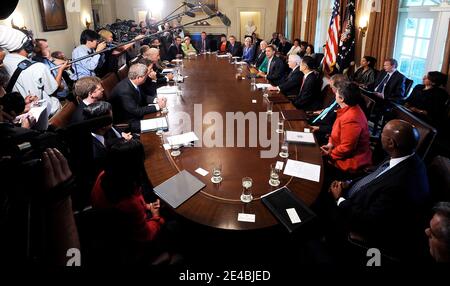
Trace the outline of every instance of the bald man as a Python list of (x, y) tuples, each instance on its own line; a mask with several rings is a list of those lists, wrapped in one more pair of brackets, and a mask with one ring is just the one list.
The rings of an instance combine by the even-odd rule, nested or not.
[(354, 182), (349, 181), (345, 182), (334, 181), (329, 189), (336, 201), (339, 217), (351, 231), (361, 236), (373, 247), (378, 247), (398, 257), (416, 257), (420, 254), (415, 250), (424, 249), (423, 230), (419, 229), (423, 226), (423, 213), (428, 206), (429, 194), (428, 181), (425, 166), (419, 156), (414, 153), (419, 137), (418, 131), (408, 122), (400, 120), (392, 120), (386, 124), (382, 132), (381, 138), (383, 149), (388, 153), (390, 158), (384, 162), (372, 173)]

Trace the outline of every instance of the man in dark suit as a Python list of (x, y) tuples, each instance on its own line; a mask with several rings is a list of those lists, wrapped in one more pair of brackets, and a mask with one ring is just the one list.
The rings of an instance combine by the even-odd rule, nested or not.
[(171, 44), (168, 51), (167, 60), (170, 61), (177, 58), (177, 55), (179, 55), (183, 56), (183, 52), (181, 48), (181, 46), (182, 40), (180, 36), (178, 36), (175, 38), (175, 42)]
[(288, 61), (289, 66), (292, 70), (284, 80), (277, 86), (273, 86), (269, 87), (269, 90), (277, 91), (281, 91), (286, 96), (292, 95), (296, 95), (299, 93), (301, 84), (303, 80), (303, 74), (300, 70), (299, 66), (301, 61), (300, 57), (297, 55), (290, 55)]
[(229, 43), (227, 47), (227, 52), (231, 54), (233, 56), (242, 57), (242, 47), (240, 43), (241, 42), (237, 42), (235, 37), (234, 36), (230, 36), (229, 39)]
[(280, 34), (279, 36), (280, 42), (278, 46), (278, 51), (282, 54), (280, 55), (286, 56), (287, 54), (290, 50), (292, 46), (293, 45), (289, 42), (287, 40), (284, 36), (285, 35)]
[(128, 78), (124, 79), (116, 85), (112, 92), (111, 101), (113, 108), (114, 118), (114, 122), (119, 123), (129, 123), (131, 131), (136, 132), (140, 130), (140, 121), (144, 115), (155, 112), (166, 106), (166, 101), (162, 98), (158, 99), (157, 103), (155, 104), (147, 102), (147, 98), (141, 92), (139, 86), (143, 84), (147, 80), (148, 74), (148, 68), (143, 64), (138, 63), (131, 66), (128, 74)]
[(276, 56), (275, 55), (276, 51), (274, 46), (270, 45), (266, 48), (266, 57), (268, 60), (268, 67), (266, 76), (265, 76), (269, 83), (275, 86), (276, 86), (280, 85), (283, 79), (285, 74), (284, 67), (284, 63), (281, 59)]
[(414, 153), (419, 139), (418, 131), (408, 122), (400, 120), (392, 120), (385, 125), (381, 137), (383, 148), (389, 155), (390, 159), (381, 164), (374, 172), (354, 182), (333, 181), (330, 190), (337, 204), (337, 213), (343, 223), (350, 229), (352, 237), (361, 237), (373, 247), (377, 247), (398, 258), (421, 257), (424, 253), (415, 252), (419, 249), (425, 250), (423, 230), (425, 211), (429, 209), (429, 189), (426, 168), (420, 157)]
[(384, 70), (378, 76), (373, 87), (372, 87), (375, 92), (375, 95), (382, 99), (386, 100), (399, 102), (403, 100), (406, 96), (405, 91), (405, 76), (398, 71), (397, 70), (398, 64), (396, 60), (391, 58), (384, 61)]
[(83, 112), (84, 108), (102, 99), (104, 90), (101, 84), (101, 80), (97, 77), (85, 77), (80, 79), (75, 83), (74, 90), (75, 95), (77, 98), (78, 105), (72, 116), (71, 120), (71, 124), (78, 123), (84, 120)]
[(169, 73), (166, 75), (162, 73), (163, 69), (160, 64), (160, 53), (159, 49), (154, 48), (150, 48), (145, 52), (144, 56), (152, 62), (152, 68), (156, 73), (157, 80), (156, 78), (156, 80), (158, 85), (163, 85), (167, 84), (170, 80), (173, 80), (173, 76), (174, 77), (172, 73)]
[(320, 81), (317, 74), (313, 71), (314, 65), (314, 59), (308, 56), (304, 56), (302, 61), (300, 65), (300, 71), (304, 73), (303, 81), (300, 88), (300, 91), (297, 96), (293, 99), (293, 103), (298, 109), (302, 109), (306, 111), (312, 111), (317, 110), (321, 108), (320, 87)]
[(210, 42), (207, 38), (207, 36), (206, 32), (202, 32), (201, 34), (201, 38), (199, 42), (197, 42), (196, 47), (197, 51), (198, 51), (201, 53), (206, 53), (207, 51), (211, 51), (212, 48)]
[(254, 64), (256, 68), (259, 68), (262, 63), (263, 63), (266, 56), (265, 53), (265, 49), (266, 49), (268, 45), (266, 41), (261, 41), (259, 45), (258, 51), (256, 53), (255, 57)]

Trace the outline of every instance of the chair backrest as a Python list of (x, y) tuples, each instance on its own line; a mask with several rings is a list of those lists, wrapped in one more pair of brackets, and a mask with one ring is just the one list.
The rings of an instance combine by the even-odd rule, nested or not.
[(335, 95), (331, 88), (332, 87), (328, 84), (322, 89), (321, 93), (322, 103), (322, 108), (325, 108), (329, 106), (335, 99)]
[(57, 128), (63, 128), (67, 126), (70, 122), (75, 111), (77, 107), (77, 106), (74, 102), (68, 101), (56, 114), (49, 119), (49, 125), (51, 125)]
[(409, 93), (413, 90), (411, 89), (414, 82), (412, 82), (414, 81), (408, 78), (405, 78), (405, 97), (406, 99), (409, 95)]
[(118, 70), (117, 73), (117, 74), (119, 78), (119, 80), (122, 80), (128, 76), (129, 67), (126, 65), (121, 66)]
[(450, 201), (450, 159), (442, 156), (436, 156), (431, 162), (427, 168), (428, 177), (429, 181), (432, 198), (434, 203), (441, 201)]
[(101, 83), (104, 89), (104, 94), (107, 100), (109, 100), (113, 89), (117, 84), (119, 82), (116, 74), (112, 72), (110, 72), (101, 79)]
[(376, 103), (375, 100), (374, 100), (366, 95), (362, 94), (361, 95), (361, 96), (364, 101), (365, 105), (365, 109), (364, 109), (366, 117), (369, 120), (372, 113), (374, 109)]
[(135, 57), (129, 61), (129, 66), (130, 66), (138, 62), (139, 60), (139, 56), (137, 56)]
[(394, 103), (394, 107), (392, 109), (389, 119), (401, 119), (406, 121), (410, 123), (416, 127), (420, 135), (420, 138), (416, 149), (416, 153), (423, 158), (424, 160), (430, 148), (433, 143), (437, 133), (436, 129), (422, 120), (418, 118), (401, 105)]

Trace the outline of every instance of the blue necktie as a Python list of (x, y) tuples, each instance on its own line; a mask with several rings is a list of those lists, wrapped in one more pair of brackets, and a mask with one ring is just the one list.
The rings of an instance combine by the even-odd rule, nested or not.
[(386, 75), (381, 82), (377, 87), (375, 90), (376, 92), (383, 93), (385, 88), (385, 86), (387, 83), (390, 77), (389, 73), (388, 75), (387, 73)]
[(390, 161), (388, 160), (381, 165), (372, 173), (364, 177), (358, 181), (348, 190), (347, 194), (347, 198), (351, 198), (352, 197), (360, 191), (361, 191), (363, 187), (367, 185), (377, 178), (381, 173), (389, 167), (389, 163)]
[(323, 120), (326, 116), (330, 110), (332, 110), (337, 103), (336, 100), (331, 104), (331, 105), (323, 110), (312, 122), (312, 124), (316, 123), (319, 120)]

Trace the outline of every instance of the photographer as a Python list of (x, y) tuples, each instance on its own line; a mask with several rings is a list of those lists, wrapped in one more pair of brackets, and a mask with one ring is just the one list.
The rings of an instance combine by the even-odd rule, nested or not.
[[(0, 114), (0, 172), (4, 177), (0, 194), (0, 226), (1, 232), (0, 241), (2, 257), (9, 265), (23, 265), (27, 263), (50, 267), (65, 266), (67, 261), (67, 251), (72, 248), (80, 249), (78, 234), (73, 215), (70, 194), (74, 187), (71, 171), (63, 154), (57, 148), (48, 148), (43, 152), (36, 150), (25, 153), (25, 151), (13, 151), (15, 146), (35, 139), (42, 134), (35, 131), (28, 130), (5, 123)], [(18, 175), (23, 175), (22, 180), (16, 180)]]
[[(34, 47), (32, 38), (26, 35), (22, 32), (5, 26), (0, 26), (0, 45), (9, 51), (4, 60), (4, 65), (10, 77), (9, 83), (6, 89), (7, 94), (12, 91), (19, 92), (24, 98), (30, 95), (36, 95), (39, 99), (44, 100), (47, 107), (47, 114), (50, 116), (56, 113), (61, 107), (59, 100), (55, 97), (51, 96), (58, 88), (58, 84), (48, 68), (48, 67), (41, 63), (32, 62), (27, 58), (32, 52)], [(63, 65), (60, 69), (64, 69), (67, 67)]]
[[(80, 40), (81, 45), (75, 48), (72, 53), (72, 58), (75, 59), (80, 58), (105, 49), (107, 44), (105, 41), (100, 42), (100, 36), (97, 32), (90, 30), (85, 30), (81, 33)], [(73, 64), (74, 74), (72, 74), (71, 79), (75, 81), (81, 78), (88, 76), (95, 76), (95, 69), (100, 66), (104, 64), (105, 59), (104, 55), (99, 54), (74, 63)]]

